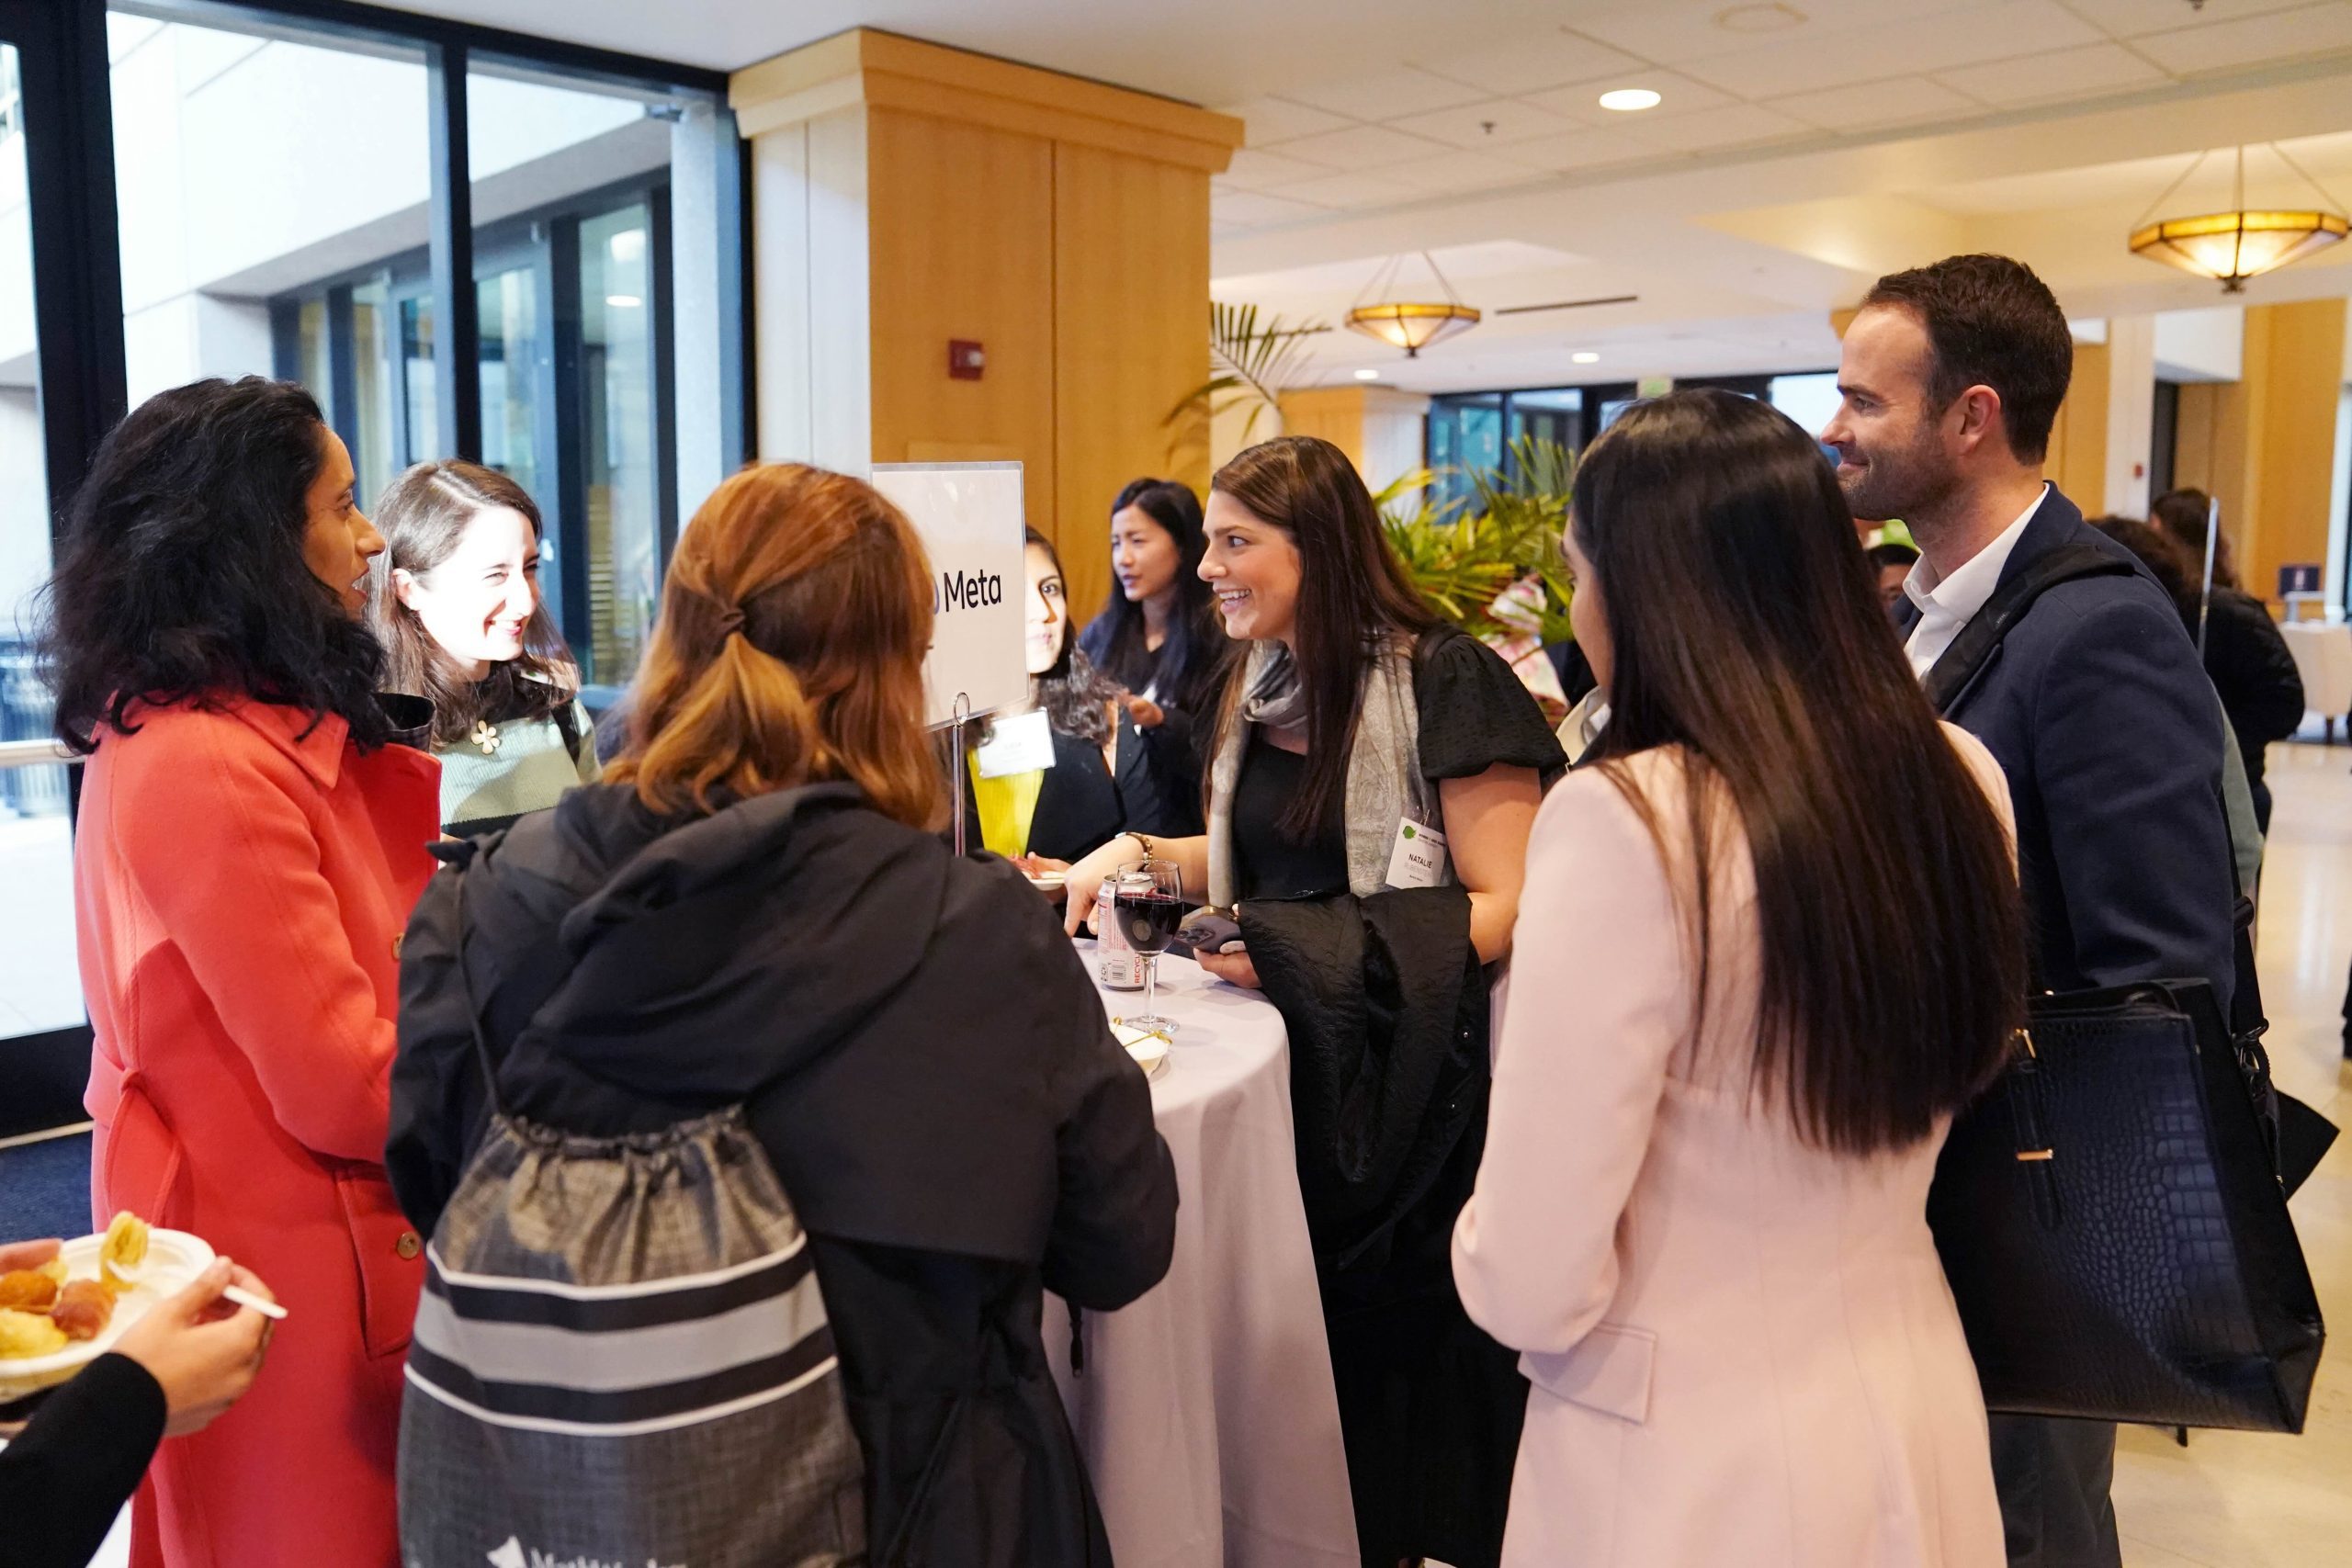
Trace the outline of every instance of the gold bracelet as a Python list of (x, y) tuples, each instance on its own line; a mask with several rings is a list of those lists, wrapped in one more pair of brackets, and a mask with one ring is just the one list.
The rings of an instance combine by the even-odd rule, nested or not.
[(1150, 860), (1157, 858), (1156, 850), (1152, 841), (1147, 835), (1132, 830), (1125, 830), (1125, 836), (1135, 840), (1142, 849), (1142, 859)]

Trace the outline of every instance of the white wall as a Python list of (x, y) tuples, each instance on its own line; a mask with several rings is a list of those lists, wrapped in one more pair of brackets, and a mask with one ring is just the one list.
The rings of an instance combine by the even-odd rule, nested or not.
[(2108, 334), (2109, 377), (2104, 510), (2110, 514), (2145, 518), (2151, 499), (2149, 472), (2153, 452), (2154, 407), (2156, 373), (2156, 320), (2149, 315), (2110, 318)]
[(2242, 374), (2244, 313), (2241, 307), (2224, 306), (2200, 310), (2164, 312), (2154, 316), (2154, 356), (2158, 377), (2177, 381), (2235, 381)]

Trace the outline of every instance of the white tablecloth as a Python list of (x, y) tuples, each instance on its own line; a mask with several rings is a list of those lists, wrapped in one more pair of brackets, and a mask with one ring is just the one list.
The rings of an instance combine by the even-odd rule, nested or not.
[[(1180, 1022), (1168, 1067), (1152, 1086), (1156, 1122), (1171, 1151), (1182, 1193), (1173, 1260), (1164, 1282), (1120, 1313), (1084, 1314), (1084, 1373), (1071, 1374), (1067, 1312), (1048, 1296), (1044, 1341), (1104, 1514), (1119, 1568), (1359, 1568), (1331, 1367), (1295, 1163), (1285, 1032), (1279, 1012), (1258, 996), (1215, 983), (1189, 960), (1162, 958), (1159, 1010)], [(1102, 992), (1112, 1017), (1142, 1012), (1142, 992)]]

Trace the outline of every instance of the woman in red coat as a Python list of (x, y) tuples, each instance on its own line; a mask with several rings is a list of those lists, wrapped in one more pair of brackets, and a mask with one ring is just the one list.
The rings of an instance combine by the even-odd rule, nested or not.
[(398, 1559), (392, 1474), (402, 1365), (421, 1277), (420, 1243), (394, 1203), (383, 1169), (400, 932), (433, 866), (425, 846), (437, 836), (437, 763), (403, 744), (375, 692), (381, 654), (360, 621), (369, 559), (384, 546), (356, 503), (350, 457), (299, 387), (253, 378), (201, 382), (153, 398), (107, 437), (77, 497), (51, 594), (51, 650), (60, 737), (87, 756), (75, 852), (80, 967), (96, 1046), (86, 1105), (96, 1122), (94, 1208), (99, 1222), (119, 1208), (199, 1235), (269, 1280), (288, 1309), (267, 1371), (241, 1406), (200, 1434), (166, 1441), (134, 1508), (133, 1563), (143, 1568), (393, 1568)]

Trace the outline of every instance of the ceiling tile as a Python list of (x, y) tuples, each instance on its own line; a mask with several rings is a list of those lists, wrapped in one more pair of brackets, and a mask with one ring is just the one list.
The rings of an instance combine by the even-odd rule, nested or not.
[(1241, 118), (1246, 121), (1249, 146), (1258, 147), (1342, 127), (1350, 123), (1344, 117), (1278, 97), (1266, 96), (1226, 107), (1219, 112)]
[(1905, 77), (1768, 100), (1768, 107), (1824, 130), (1851, 131), (1983, 112), (1983, 106), (1975, 99), (1949, 86), (1921, 77)]
[(1832, 89), (1853, 83), (1919, 73), (2100, 42), (2103, 36), (2052, 0), (2006, 0), (1957, 12), (1861, 24), (1838, 30), (1833, 40), (1791, 39), (1686, 64), (1687, 73), (1729, 93), (1754, 98)]
[(1305, 138), (1282, 144), (1282, 154), (1337, 169), (1360, 170), (1430, 156), (1442, 150), (1442, 144), (1387, 127), (1361, 126)]
[(1477, 88), (1409, 67), (1375, 75), (1292, 88), (1283, 96), (1309, 106), (1362, 120), (1379, 121), (1475, 101), (1486, 95)]
[(1692, 152), (1721, 149), (1809, 134), (1815, 128), (1789, 115), (1757, 105), (1738, 104), (1679, 116), (1662, 118), (1640, 126), (1641, 137), (1672, 150)]
[(2070, 0), (2070, 7), (2090, 23), (2121, 39), (2176, 29), (2188, 26), (2206, 26), (2310, 5), (2310, 0), (2208, 0), (2193, 13), (2178, 0)]
[(1999, 106), (2019, 105), (2056, 98), (2089, 97), (2107, 91), (2161, 83), (2168, 79), (2163, 72), (2134, 52), (2117, 44), (2106, 43), (1938, 73), (1938, 81), (1985, 102)]
[(1664, 149), (1632, 130), (1610, 128), (1576, 130), (1500, 149), (1495, 156), (1535, 169), (1557, 172), (1625, 163), (1658, 156)]
[(1361, 208), (1385, 206), (1415, 199), (1427, 193), (1408, 185), (1369, 174), (1343, 174), (1328, 175), (1285, 187), (1279, 193), (1282, 197), (1327, 208)]
[(1423, 192), (1470, 191), (1525, 182), (1536, 177), (1539, 172), (1530, 166), (1474, 152), (1456, 152), (1382, 168), (1381, 177), (1403, 183)]
[[(1584, 125), (1614, 127), (1733, 104), (1736, 98), (1690, 78), (1672, 72), (1652, 69), (1597, 82), (1527, 95), (1526, 102)], [(1628, 113), (1602, 108), (1597, 101), (1603, 91), (1645, 86), (1661, 94), (1661, 104), (1654, 109)]]
[(1325, 209), (1306, 203), (1258, 193), (1237, 191), (1213, 191), (1210, 212), (1214, 223), (1239, 228), (1257, 228), (1324, 216)]
[(1517, 99), (1490, 99), (1471, 105), (1419, 115), (1391, 122), (1397, 129), (1465, 149), (1475, 150), (1498, 147), (1569, 129), (1571, 122), (1535, 106)]
[(1227, 171), (1215, 183), (1239, 190), (1263, 190), (1319, 176), (1330, 172), (1331, 165), (1310, 163), (1276, 152), (1246, 148), (1236, 152)]
[(1589, 80), (1623, 71), (1642, 69), (1645, 62), (1614, 48), (1563, 30), (1551, 30), (1516, 41), (1510, 45), (1415, 62), (1430, 72), (1498, 94), (1514, 95), (1562, 84)]
[[(1981, 0), (1781, 0), (1795, 19), (1780, 18), (1786, 25), (1770, 28), (1770, 4), (1736, 4), (1732, 0), (1642, 0), (1596, 17), (1579, 19), (1577, 31), (1667, 65), (1802, 39), (1815, 47), (1835, 49), (1837, 39), (1853, 26), (1958, 9)], [(1726, 25), (1721, 18), (1736, 12), (1766, 28), (1743, 29)]]
[(2180, 76), (2301, 58), (2352, 46), (2352, 4), (2331, 3), (2152, 35), (2136, 40), (2135, 48), (2165, 69)]

